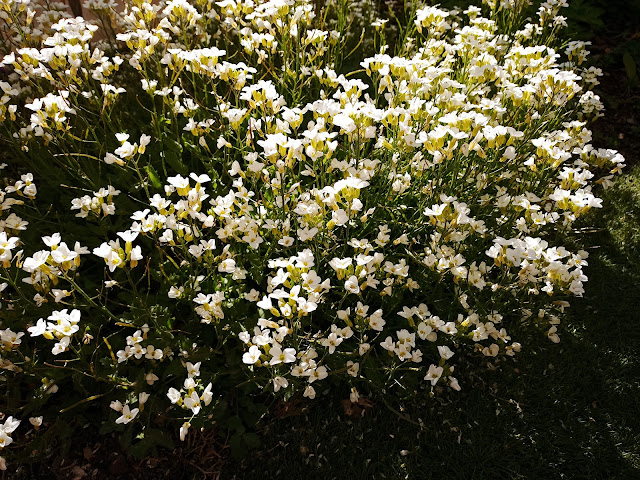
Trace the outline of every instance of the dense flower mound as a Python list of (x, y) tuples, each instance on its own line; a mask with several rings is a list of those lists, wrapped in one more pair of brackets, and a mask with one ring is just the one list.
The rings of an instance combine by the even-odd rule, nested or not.
[[(342, 389), (356, 402), (361, 393), (416, 391), (428, 394), (465, 386), (454, 376), (455, 360), (516, 355), (522, 346), (509, 333), (513, 324), (539, 330), (558, 343), (558, 323), (570, 296), (582, 296), (587, 254), (563, 246), (574, 220), (601, 203), (596, 189), (609, 186), (625, 162), (616, 151), (592, 147), (588, 122), (602, 114), (603, 106), (591, 90), (601, 70), (584, 67), (587, 44), (578, 41), (554, 50), (564, 0), (549, 0), (537, 8), (519, 0), (489, 0), (484, 9), (450, 10), (418, 5), (403, 13), (404, 27), (393, 27), (372, 4), (338, 0), (321, 8), (306, 0), (132, 1), (120, 15), (111, 1), (89, 0), (83, 5), (88, 18), (74, 17), (56, 2), (2, 0), (3, 66), (0, 111), (9, 178), (0, 195), (0, 285), (3, 382), (13, 401), (8, 412), (42, 430), (67, 413), (93, 404), (104, 433), (115, 431), (153, 443), (160, 428), (180, 428), (180, 434), (225, 418), (230, 392), (273, 392), (288, 398), (296, 392), (312, 399), (330, 387)], [(0, 430), (0, 449), (11, 445), (11, 434), (29, 429), (9, 416)]]

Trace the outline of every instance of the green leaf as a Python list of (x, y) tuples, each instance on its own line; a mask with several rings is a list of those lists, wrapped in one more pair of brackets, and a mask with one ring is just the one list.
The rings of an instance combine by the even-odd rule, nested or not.
[(172, 376), (177, 376), (181, 375), (184, 371), (184, 367), (179, 359), (174, 359), (165, 369), (163, 373), (163, 378), (168, 378)]
[(241, 434), (245, 432), (245, 427), (240, 417), (238, 416), (233, 416), (229, 418), (228, 422), (228, 426), (230, 430), (234, 430), (237, 434)]
[(146, 434), (147, 438), (151, 438), (155, 443), (157, 445), (169, 449), (173, 449), (175, 445), (171, 436), (166, 431), (159, 429), (147, 429)]
[(157, 454), (156, 449), (160, 447), (171, 450), (175, 447), (174, 443), (169, 434), (157, 429), (148, 428), (144, 431), (142, 440), (133, 445), (128, 451), (130, 454), (138, 458), (141, 458), (151, 453)]
[(225, 348), (225, 356), (226, 364), (230, 366), (234, 366), (241, 365), (242, 353), (236, 348)]
[(245, 443), (248, 447), (250, 449), (255, 449), (260, 447), (261, 443), (259, 435), (255, 433), (245, 433), (242, 437)]
[(188, 169), (182, 161), (182, 155), (183, 149), (181, 144), (173, 138), (169, 136), (163, 136), (163, 143), (164, 149), (163, 153), (166, 161), (174, 170), (183, 175), (188, 174)]
[(384, 388), (385, 382), (378, 369), (378, 366), (373, 358), (370, 355), (365, 361), (363, 366), (367, 377), (371, 383), (373, 385), (378, 388)]
[(628, 79), (631, 81), (635, 80), (637, 77), (637, 67), (635, 61), (629, 52), (625, 52), (623, 56), (623, 61)]
[(111, 420), (106, 420), (101, 426), (98, 432), (99, 435), (105, 435), (113, 432), (119, 429), (119, 424), (116, 424), (115, 421)]
[(259, 422), (261, 418), (265, 413), (263, 409), (257, 407), (255, 404), (251, 403), (250, 406), (240, 409), (240, 415), (242, 418), (244, 424), (250, 427), (255, 426)]
[(133, 433), (133, 428), (132, 426), (128, 426), (120, 436), (119, 438), (119, 442), (122, 448), (126, 449), (131, 445)]
[(243, 438), (243, 435), (239, 434), (236, 434), (231, 437), (230, 442), (230, 446), (232, 457), (237, 460), (240, 460), (247, 457), (248, 452), (248, 448)]
[(148, 165), (146, 168), (147, 173), (152, 184), (156, 189), (160, 189), (162, 188), (162, 184), (160, 179), (156, 171), (152, 165)]
[(226, 418), (228, 409), (228, 404), (226, 400), (222, 399), (216, 403), (212, 413), (212, 419), (219, 422)]

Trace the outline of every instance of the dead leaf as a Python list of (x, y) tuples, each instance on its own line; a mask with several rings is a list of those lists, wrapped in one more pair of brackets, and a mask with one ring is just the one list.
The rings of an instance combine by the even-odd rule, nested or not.
[(82, 480), (87, 477), (87, 473), (80, 467), (78, 466), (74, 466), (71, 470), (71, 474), (73, 474), (74, 475), (73, 480)]
[(353, 402), (349, 399), (345, 399), (341, 401), (344, 411), (345, 415), (350, 417), (354, 417), (358, 418), (364, 416), (367, 410), (371, 409), (375, 404), (366, 398), (360, 398), (357, 402)]
[(93, 451), (87, 446), (86, 445), (83, 449), (83, 454), (84, 458), (88, 461), (90, 461), (93, 456)]

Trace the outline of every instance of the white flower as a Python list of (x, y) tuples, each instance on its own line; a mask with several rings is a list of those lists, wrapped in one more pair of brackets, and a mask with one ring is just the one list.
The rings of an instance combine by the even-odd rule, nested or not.
[(447, 346), (438, 346), (437, 348), (440, 355), (444, 360), (447, 360), (451, 358), (454, 354), (454, 352)]
[(449, 377), (450, 386), (453, 390), (460, 391), (461, 389), (457, 379), (456, 378), (451, 376), (452, 377)]
[(104, 160), (105, 163), (110, 165), (111, 164), (116, 163), (120, 165), (124, 165), (124, 162), (113, 154), (111, 153), (106, 153)]
[(559, 343), (560, 342), (560, 338), (557, 333), (557, 328), (554, 324), (549, 330), (547, 333), (548, 337), (551, 341), (555, 343)]
[(192, 364), (191, 362), (187, 362), (186, 365), (187, 373), (189, 377), (195, 377), (200, 375), (200, 370), (201, 362), (197, 362), (196, 364)]
[(194, 415), (196, 415), (200, 412), (201, 408), (200, 398), (194, 390), (190, 396), (184, 397), (184, 403), (185, 407), (191, 409)]
[(252, 302), (257, 302), (260, 297), (259, 298), (260, 293), (256, 290), (254, 289), (250, 289), (252, 290), (245, 294), (245, 299)]
[(159, 380), (159, 377), (151, 372), (150, 372), (145, 376), (145, 380), (148, 385), (152, 385), (157, 381)]
[(146, 146), (150, 143), (151, 139), (150, 135), (142, 134), (139, 141), (140, 144), (138, 148), (139, 153), (143, 154), (146, 150)]
[(64, 336), (66, 337), (61, 338), (59, 342), (56, 343), (52, 349), (52, 354), (57, 355), (66, 351), (67, 351), (70, 343), (70, 337)]
[(179, 433), (180, 440), (183, 441), (185, 440), (187, 434), (190, 427), (191, 426), (189, 422), (185, 422), (180, 428)]
[(291, 348), (287, 348), (283, 351), (279, 346), (275, 346), (270, 349), (269, 354), (271, 354), (272, 358), (270, 361), (270, 365), (275, 365), (281, 363), (291, 363), (296, 361), (295, 349)]
[(38, 416), (40, 417), (31, 417), (30, 416), (29, 421), (37, 430), (42, 424), (43, 420), (43, 416)]
[(60, 233), (55, 233), (51, 236), (43, 236), (42, 239), (45, 244), (49, 247), (53, 247), (58, 245), (61, 241), (61, 237)]
[(132, 156), (136, 153), (137, 149), (137, 144), (132, 144), (128, 142), (125, 142), (113, 152), (122, 159), (124, 159)]
[(322, 341), (322, 345), (329, 348), (329, 354), (333, 354), (335, 351), (336, 347), (342, 343), (343, 339), (343, 338), (338, 336), (335, 332), (333, 332), (327, 338)]
[(316, 395), (316, 392), (314, 388), (310, 385), (308, 385), (305, 389), (303, 396), (310, 399), (314, 399)]
[(360, 288), (358, 282), (358, 280), (356, 276), (350, 276), (345, 283), (345, 289), (349, 292), (354, 294), (358, 294), (360, 292)]
[(226, 259), (220, 263), (218, 267), (218, 271), (224, 273), (233, 273), (236, 267), (236, 262), (232, 259)]
[(278, 392), (281, 388), (285, 388), (288, 387), (288, 381), (284, 377), (278, 376), (273, 379), (274, 392)]
[(338, 209), (338, 210), (332, 212), (332, 221), (335, 225), (340, 226), (345, 225), (349, 220), (349, 218), (346, 212), (342, 209)]
[(1, 430), (0, 431), (0, 449), (2, 449), (6, 447), (11, 444), (13, 440), (5, 431)]
[(393, 351), (395, 348), (395, 343), (392, 338), (391, 336), (387, 336), (384, 342), (381, 342), (380, 345), (385, 349), (389, 351)]
[(382, 332), (384, 327), (386, 323), (382, 316), (383, 310), (379, 309), (369, 317), (369, 324), (370, 328), (377, 331)]
[(116, 418), (116, 423), (121, 424), (126, 424), (130, 422), (135, 418), (139, 411), (139, 409), (135, 408), (131, 410), (129, 406), (125, 405), (122, 410), (122, 416), (117, 419)]
[(197, 183), (202, 184), (204, 183), (211, 182), (211, 178), (206, 174), (197, 175), (194, 173), (190, 173), (190, 178), (194, 180)]
[(206, 406), (207, 406), (211, 403), (213, 396), (212, 391), (211, 393), (212, 387), (212, 383), (209, 383), (203, 392), (202, 396), (201, 398), (205, 405)]
[(180, 399), (181, 401), (181, 396), (179, 391), (172, 387), (168, 390), (168, 391), (167, 395), (170, 400), (172, 404), (176, 404)]
[(432, 332), (432, 328), (425, 323), (426, 322), (421, 322), (418, 326), (418, 330), (417, 332), (420, 339), (424, 340), (428, 338), (428, 337)]
[(424, 379), (431, 382), (432, 386), (435, 386), (438, 381), (443, 373), (444, 370), (443, 367), (435, 366), (437, 365), (431, 364)]
[(125, 241), (125, 242), (130, 243), (134, 241), (137, 237), (139, 233), (135, 231), (129, 230), (121, 232), (117, 232), (117, 235)]
[(47, 323), (43, 319), (39, 319), (36, 324), (36, 325), (28, 328), (27, 330), (30, 334), (31, 338), (32, 337), (38, 336), (44, 334), (47, 330)]
[(258, 361), (261, 354), (261, 350), (255, 345), (254, 345), (249, 348), (249, 351), (244, 353), (243, 358), (243, 363), (248, 364), (254, 364)]
[(4, 425), (0, 426), (0, 431), (2, 431), (8, 434), (10, 434), (14, 432), (20, 424), (22, 422), (19, 420), (15, 419), (11, 416), (8, 416), (3, 424)]
[(321, 380), (325, 379), (328, 375), (328, 372), (325, 366), (320, 366), (310, 372), (309, 379), (309, 383), (312, 383), (317, 380)]

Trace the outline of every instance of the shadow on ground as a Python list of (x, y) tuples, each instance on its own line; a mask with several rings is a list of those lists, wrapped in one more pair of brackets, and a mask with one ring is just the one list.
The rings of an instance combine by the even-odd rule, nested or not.
[(630, 265), (622, 252), (617, 251), (610, 235), (605, 230), (587, 238), (592, 255), (585, 298), (574, 301), (560, 345), (532, 339), (515, 361), (504, 361), (497, 370), (487, 372), (460, 393), (446, 393), (442, 399), (426, 399), (404, 408), (404, 414), (416, 421), (420, 418), (424, 424), (422, 428), (401, 419), (383, 405), (377, 405), (361, 419), (352, 419), (342, 414), (338, 398), (327, 409), (325, 399), (302, 414), (273, 422), (263, 434), (263, 450), (241, 463), (227, 465), (221, 478), (264, 479), (264, 472), (295, 478), (301, 475), (324, 479), (408, 478), (413, 479), (469, 479), (498, 478), (521, 479), (640, 479), (640, 345), (640, 305), (639, 270)]

